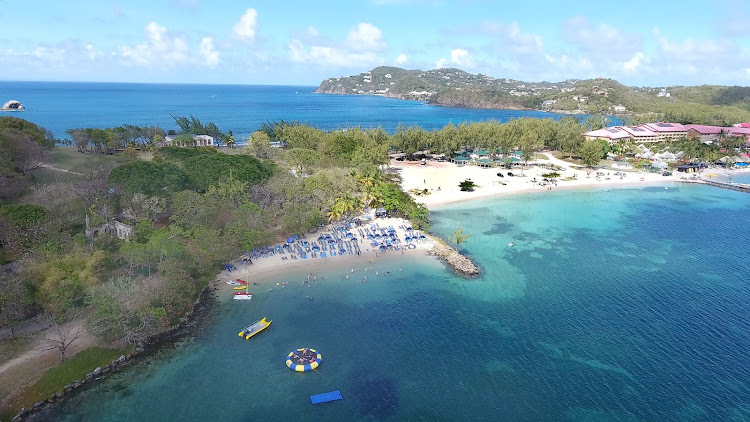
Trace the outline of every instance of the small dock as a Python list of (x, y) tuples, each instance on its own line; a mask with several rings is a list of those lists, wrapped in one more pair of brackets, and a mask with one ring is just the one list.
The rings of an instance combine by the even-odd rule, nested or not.
[(746, 184), (731, 183), (717, 182), (708, 180), (700, 179), (693, 180), (679, 180), (679, 182), (684, 183), (692, 183), (703, 184), (720, 188), (737, 191), (739, 192), (750, 193), (750, 185)]

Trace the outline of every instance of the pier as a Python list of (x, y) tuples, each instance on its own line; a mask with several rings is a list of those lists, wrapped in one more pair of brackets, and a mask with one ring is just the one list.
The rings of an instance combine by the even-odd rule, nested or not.
[(717, 182), (708, 180), (700, 179), (693, 180), (679, 180), (679, 182), (684, 183), (693, 183), (704, 184), (720, 188), (732, 190), (740, 192), (750, 193), (750, 185), (746, 184), (731, 183)]

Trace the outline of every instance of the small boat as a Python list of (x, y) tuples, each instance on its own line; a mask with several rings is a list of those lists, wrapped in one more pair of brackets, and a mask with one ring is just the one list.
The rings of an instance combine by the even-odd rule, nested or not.
[(239, 332), (238, 336), (243, 337), (247, 340), (261, 331), (265, 329), (270, 325), (272, 321), (267, 321), (265, 316), (264, 318), (246, 327)]
[(225, 282), (228, 283), (226, 284), (233, 286), (240, 286), (240, 283), (235, 282), (237, 281), (230, 280)]
[(507, 245), (510, 247), (514, 246), (514, 242), (511, 242)]
[(245, 290), (249, 287), (245, 285), (243, 286), (236, 286), (232, 289), (237, 290)]
[(247, 282), (241, 279), (236, 279), (235, 281), (240, 284), (247, 285)]
[(252, 298), (252, 293), (248, 292), (235, 292), (233, 298), (233, 300), (251, 300)]

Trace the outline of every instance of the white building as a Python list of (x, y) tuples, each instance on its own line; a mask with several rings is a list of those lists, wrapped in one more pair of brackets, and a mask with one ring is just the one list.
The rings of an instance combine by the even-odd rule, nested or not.
[(214, 146), (214, 138), (208, 135), (195, 135), (192, 137), (193, 141), (192, 142), (188, 139), (182, 139), (178, 136), (166, 135), (165, 140), (162, 144), (162, 146), (174, 146), (178, 147), (199, 146)]

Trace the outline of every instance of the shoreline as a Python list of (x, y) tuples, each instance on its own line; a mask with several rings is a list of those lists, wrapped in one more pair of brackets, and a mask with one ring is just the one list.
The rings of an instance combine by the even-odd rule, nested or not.
[[(290, 257), (289, 253), (276, 255), (253, 259), (252, 264), (246, 265), (242, 262), (242, 255), (228, 262), (238, 268), (230, 272), (225, 269), (218, 274), (209, 285), (219, 292), (232, 291), (233, 287), (225, 282), (238, 278), (247, 281), (249, 285), (248, 290), (252, 290), (253, 286), (260, 288), (271, 287), (269, 279), (286, 272), (291, 274), (307, 272), (309, 274), (337, 269), (368, 265), (403, 256), (425, 256), (429, 254), (436, 242), (434, 238), (427, 233), (423, 232), (426, 238), (416, 244), (414, 249), (408, 249), (380, 251), (371, 245), (372, 241), (363, 238), (358, 244), (361, 250), (361, 255), (351, 254), (333, 256), (291, 260), (282, 260), (282, 257)], [(411, 227), (411, 222), (401, 218), (371, 218), (365, 215), (361, 226), (349, 228), (354, 232), (376, 225), (383, 228), (394, 227), (397, 238), (405, 240), (406, 232), (402, 227)], [(317, 240), (320, 235), (331, 232), (331, 225), (297, 240), (312, 242)], [(284, 243), (269, 245), (272, 249)]]
[[(460, 166), (447, 162), (429, 162), (425, 167), (416, 162), (405, 162), (391, 161), (391, 166), (402, 178), (402, 189), (409, 193), (412, 189), (421, 190), (427, 189), (431, 194), (425, 196), (411, 195), (418, 202), (423, 204), (431, 211), (450, 205), (470, 201), (513, 196), (518, 195), (541, 194), (563, 191), (602, 189), (626, 189), (640, 186), (673, 185), (683, 180), (688, 174), (675, 172), (670, 176), (662, 176), (657, 173), (626, 171), (624, 177), (614, 176), (616, 169), (598, 169), (605, 175), (597, 180), (594, 174), (588, 175), (584, 170), (571, 168), (572, 164), (556, 158), (547, 153), (542, 153), (548, 160), (534, 160), (538, 164), (553, 164), (562, 168), (557, 184), (544, 187), (535, 182), (542, 180), (541, 174), (551, 171), (535, 166), (524, 169), (521, 177), (519, 169), (483, 168), (476, 166)], [(458, 187), (458, 183), (468, 178), (475, 182), (478, 186), (473, 192), (462, 192)], [(701, 175), (714, 173), (725, 175), (725, 169), (706, 169)], [(733, 170), (733, 174), (747, 174), (750, 169)], [(497, 177), (498, 172), (503, 173), (505, 177)], [(509, 172), (515, 173), (514, 177), (507, 176)], [(559, 180), (563, 178), (571, 178), (571, 180)]]

